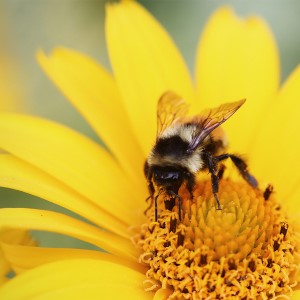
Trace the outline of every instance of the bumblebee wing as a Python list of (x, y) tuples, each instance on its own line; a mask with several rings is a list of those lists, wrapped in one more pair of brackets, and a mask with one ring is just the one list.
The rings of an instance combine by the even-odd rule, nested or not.
[(228, 103), (223, 104), (216, 108), (206, 110), (194, 118), (199, 124), (198, 129), (194, 131), (193, 137), (189, 145), (189, 152), (194, 151), (209, 134), (228, 119), (245, 103), (246, 99), (243, 99), (236, 102)]
[(157, 138), (162, 134), (164, 130), (186, 115), (188, 110), (188, 104), (179, 96), (175, 93), (171, 91), (166, 91), (160, 98), (158, 102), (157, 111)]

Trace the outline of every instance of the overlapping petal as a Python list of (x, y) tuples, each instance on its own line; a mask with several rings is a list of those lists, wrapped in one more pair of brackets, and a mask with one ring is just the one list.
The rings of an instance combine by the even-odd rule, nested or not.
[[(0, 147), (44, 171), (101, 207), (113, 215), (117, 212), (123, 212), (117, 216), (126, 223), (131, 225), (134, 220), (140, 219), (139, 211), (136, 210), (137, 204), (145, 197), (144, 186), (137, 186), (134, 192), (130, 189), (130, 182), (112, 156), (92, 141), (80, 134), (59, 124), (41, 119), (27, 116), (8, 114), (2, 114), (0, 120)], [(117, 189), (115, 185), (117, 182)]]
[(0, 285), (6, 282), (8, 279), (7, 275), (12, 271), (12, 268), (9, 259), (8, 260), (6, 254), (2, 246), (2, 242), (5, 241), (13, 245), (17, 244), (34, 248), (35, 242), (28, 233), (27, 231), (20, 229), (22, 230), (14, 229), (0, 228)]
[(209, 20), (200, 41), (197, 54), (196, 73), (197, 90), (199, 99), (199, 107), (213, 107), (222, 103), (235, 101), (240, 99), (247, 98), (245, 105), (224, 126), (230, 138), (230, 143), (233, 150), (248, 154), (255, 136), (255, 131), (268, 106), (272, 105), (279, 83), (279, 60), (276, 45), (270, 29), (264, 21), (257, 17), (251, 17), (244, 19), (239, 19), (230, 8), (225, 7), (216, 11)]
[(99, 247), (115, 255), (129, 259), (135, 259), (136, 255), (137, 255), (136, 250), (130, 241), (113, 234), (100, 229), (96, 227), (63, 214), (50, 211), (34, 209), (18, 208), (4, 208), (0, 210), (0, 228), (10, 228), (28, 230), (38, 230), (54, 232), (74, 237)]
[(74, 191), (60, 181), (48, 175), (48, 174), (17, 158), (7, 154), (2, 154), (0, 157), (0, 186), (3, 187), (19, 190), (36, 196), (68, 209), (84, 217), (88, 220), (106, 229), (124, 236), (128, 236), (127, 226), (116, 217), (110, 214), (94, 203)]
[(142, 287), (142, 283), (144, 275), (127, 267), (116, 264), (111, 262), (101, 261), (94, 259), (71, 259), (47, 264), (33, 269), (18, 276), (5, 285), (0, 291), (0, 299), (12, 300), (43, 299), (99, 299), (99, 294), (103, 300), (112, 299), (152, 299), (151, 293), (145, 293)]
[(131, 177), (136, 179), (136, 177), (141, 175), (143, 162), (144, 158), (138, 143), (134, 136), (124, 109), (122, 103), (115, 80), (102, 66), (86, 56), (73, 50), (62, 48), (56, 48), (48, 57), (41, 51), (39, 51), (37, 57), (40, 64), (45, 72), (62, 91), (67, 98), (82, 115), (94, 129), (109, 148), (122, 166)]
[(300, 111), (298, 107), (300, 95), (300, 67), (298, 67), (288, 78), (282, 87), (277, 97), (269, 108), (268, 113), (261, 119), (261, 123), (256, 132), (256, 142), (252, 154), (253, 160), (251, 166), (256, 173), (270, 183), (274, 185), (276, 193), (286, 202), (289, 197), (299, 184), (300, 180), (300, 176), (299, 172), (300, 166), (300, 162), (298, 158), (300, 151), (300, 141), (298, 137), (300, 130)]
[(156, 122), (156, 105), (159, 98), (166, 90), (174, 90), (188, 101), (192, 101), (194, 99), (191, 79), (185, 64), (180, 54), (175, 45), (167, 33), (155, 19), (142, 7), (134, 1), (123, 1), (120, 3), (107, 5), (106, 29), (106, 34), (109, 54), (115, 77), (136, 135), (142, 144), (145, 155), (147, 155), (153, 142), (155, 136)]
[(33, 268), (44, 264), (61, 260), (77, 259), (82, 258), (94, 259), (103, 260), (120, 264), (141, 272), (144, 271), (142, 266), (136, 262), (129, 260), (124, 259), (113, 255), (98, 251), (81, 249), (63, 248), (52, 248), (36, 247), (12, 244), (7, 241), (1, 241), (1, 248), (6, 259), (7, 265), (17, 274)]

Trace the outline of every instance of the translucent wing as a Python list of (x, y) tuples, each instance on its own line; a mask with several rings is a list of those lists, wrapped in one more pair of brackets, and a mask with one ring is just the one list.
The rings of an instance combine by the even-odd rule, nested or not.
[(188, 110), (188, 106), (184, 100), (172, 91), (166, 91), (160, 98), (158, 102), (157, 111), (157, 139), (161, 135), (164, 130), (186, 115)]
[(246, 99), (242, 99), (242, 100), (235, 102), (223, 104), (216, 108), (206, 110), (194, 118), (199, 124), (199, 126), (195, 132), (194, 132), (192, 140), (189, 145), (189, 152), (193, 152), (210, 133), (228, 119), (245, 103)]

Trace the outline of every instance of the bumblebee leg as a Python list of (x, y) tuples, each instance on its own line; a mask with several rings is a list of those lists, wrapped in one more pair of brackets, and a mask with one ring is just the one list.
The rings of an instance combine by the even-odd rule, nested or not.
[(158, 213), (157, 204), (157, 200), (159, 196), (159, 194), (155, 196), (155, 202), (154, 200), (155, 204), (155, 222), (158, 222)]
[(214, 197), (217, 203), (217, 210), (222, 210), (218, 197), (217, 192), (218, 194), (219, 186), (219, 179), (217, 175), (213, 173), (211, 173), (212, 188)]
[(153, 196), (151, 195), (146, 198), (146, 202), (148, 202), (150, 199), (150, 204), (148, 206), (144, 211), (144, 215), (146, 215), (148, 211), (149, 211), (152, 206), (154, 201), (153, 200)]
[(253, 176), (249, 173), (247, 165), (244, 160), (243, 160), (239, 157), (235, 155), (231, 155), (231, 153), (229, 156), (239, 171), (242, 176), (252, 187), (256, 188), (258, 185), (258, 183), (254, 176)]
[(178, 209), (179, 219), (181, 222), (182, 218), (182, 198), (178, 195), (177, 194), (178, 202)]
[(218, 176), (218, 177), (220, 181), (223, 177), (223, 176), (225, 169), (226, 168), (224, 164), (220, 164), (217, 176)]
[(242, 177), (253, 187), (256, 188), (258, 185), (258, 183), (254, 176), (251, 175), (248, 170), (248, 167), (245, 161), (241, 158), (236, 155), (230, 154), (223, 154), (214, 158), (218, 160), (219, 161), (221, 161), (225, 159), (230, 158), (234, 164), (237, 168)]
[(178, 212), (180, 222), (182, 219), (181, 214), (182, 216), (181, 210), (182, 212), (182, 200), (181, 196), (180, 196), (174, 192), (172, 191), (170, 191), (170, 194), (176, 198), (178, 199)]
[(206, 164), (211, 175), (211, 177), (212, 189), (214, 197), (217, 203), (217, 210), (221, 210), (222, 209), (217, 195), (219, 188), (219, 178), (217, 174), (217, 167), (218, 159), (217, 159), (210, 154), (208, 154), (203, 158), (206, 160)]
[(195, 185), (195, 176), (193, 174), (189, 174), (189, 176), (187, 178), (187, 186), (186, 186), (188, 191), (190, 194), (191, 199), (193, 199), (193, 192)]
[(148, 181), (148, 187), (149, 193), (150, 195), (146, 198), (146, 202), (149, 202), (147, 201), (151, 200), (149, 205), (144, 212), (145, 216), (151, 207), (152, 207), (153, 203), (153, 196), (155, 191), (152, 181)]

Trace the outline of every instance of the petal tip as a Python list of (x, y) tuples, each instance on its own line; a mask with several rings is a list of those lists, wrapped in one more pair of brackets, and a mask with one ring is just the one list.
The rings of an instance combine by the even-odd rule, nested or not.
[(38, 61), (45, 58), (46, 56), (46, 55), (43, 49), (39, 48), (38, 48), (36, 52), (36, 57)]
[(226, 17), (227, 18), (231, 18), (236, 17), (236, 16), (235, 12), (232, 6), (228, 5), (223, 5), (225, 6), (222, 6), (213, 13), (214, 16), (220, 18)]

